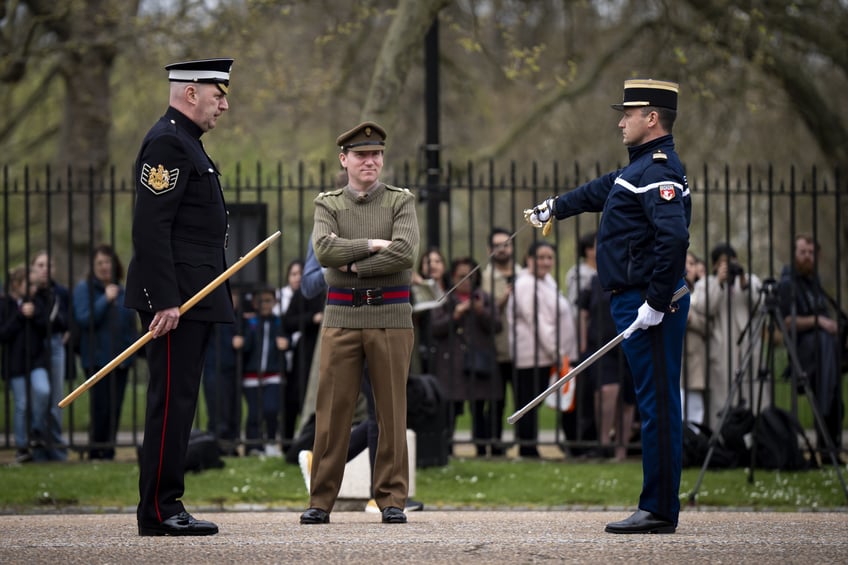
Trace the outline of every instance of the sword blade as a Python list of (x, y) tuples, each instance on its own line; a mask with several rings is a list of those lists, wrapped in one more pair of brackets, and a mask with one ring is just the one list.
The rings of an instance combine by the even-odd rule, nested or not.
[[(611, 340), (571, 370), (522, 408), (507, 418), (508, 424), (514, 424), (529, 411), (537, 406), (546, 398), (589, 367), (611, 350), (622, 342), (627, 329), (625, 329)], [(672, 298), (672, 302), (679, 300), (689, 292), (687, 287), (683, 286), (675, 292)]]

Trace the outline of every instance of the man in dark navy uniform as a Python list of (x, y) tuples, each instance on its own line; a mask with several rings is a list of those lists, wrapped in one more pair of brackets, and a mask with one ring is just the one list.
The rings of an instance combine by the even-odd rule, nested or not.
[(228, 285), (221, 285), (181, 317), (179, 307), (225, 270), (225, 250), (227, 234), (227, 213), (216, 167), (205, 151), (199, 137), (216, 126), (218, 117), (228, 109), (227, 97), (232, 59), (211, 59), (168, 64), (170, 87), (169, 108), (144, 138), (135, 164), (136, 200), (132, 230), (134, 254), (128, 270), (125, 305), (138, 311), (143, 327), (154, 335), (145, 348), (150, 374), (145, 421), (145, 430), (140, 462), (138, 525), (140, 535), (210, 535), (218, 532), (216, 524), (196, 519), (186, 511), (180, 499), (184, 493), (184, 462), (198, 395), (205, 352), (214, 322), (233, 322), (233, 308)]
[(549, 199), (524, 213), (534, 227), (544, 227), (555, 218), (561, 219), (585, 212), (603, 212), (598, 230), (596, 251), (599, 280), (604, 290), (611, 292), (611, 312), (618, 331), (626, 334), (622, 346), (633, 374), (642, 426), (643, 486), (637, 511), (627, 519), (606, 525), (606, 531), (612, 533), (673, 533), (676, 529), (679, 511), (679, 488), (682, 463), (682, 425), (679, 387), (684, 338), (689, 301), (688, 296), (672, 305), (674, 291), (684, 285), (685, 257), (689, 242), (688, 228), (691, 216), (690, 194), (683, 167), (675, 151), (672, 130), (677, 111), (678, 84), (646, 79), (624, 81), (624, 102), (612, 106), (623, 114), (618, 124), (631, 160), (626, 167), (599, 177), (567, 193)]

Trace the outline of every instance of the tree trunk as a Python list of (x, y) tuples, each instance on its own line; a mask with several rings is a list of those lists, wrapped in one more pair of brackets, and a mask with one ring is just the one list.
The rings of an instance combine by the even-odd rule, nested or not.
[(450, 4), (450, 0), (399, 0), (395, 15), (383, 42), (376, 63), (365, 105), (360, 118), (378, 121), (391, 131), (397, 111), (397, 101), (402, 90), (416, 53), (423, 53), (425, 35), (441, 9)]
[[(110, 80), (115, 57), (119, 50), (120, 22), (126, 20), (125, 15), (137, 13), (139, 0), (91, 0), (73, 6), (57, 31), (65, 39), (66, 49), (63, 53), (61, 71), (66, 93), (56, 158), (57, 169), (54, 176), (62, 181), (62, 189), (72, 191), (71, 198), (58, 198), (52, 244), (60, 272), (68, 272), (71, 285), (89, 270), (90, 250), (104, 241), (102, 208), (109, 182), (110, 147), (109, 142), (112, 119)], [(74, 230), (74, 226), (91, 226), (88, 231)], [(65, 259), (68, 264), (59, 266)]]

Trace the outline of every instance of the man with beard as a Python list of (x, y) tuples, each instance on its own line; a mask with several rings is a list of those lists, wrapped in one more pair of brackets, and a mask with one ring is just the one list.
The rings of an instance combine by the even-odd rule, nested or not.
[[(823, 450), (827, 445), (824, 434), (827, 433), (837, 450), (841, 445), (841, 425), (843, 417), (843, 409), (840, 387), (839, 358), (840, 354), (839, 329), (830, 299), (822, 288), (815, 266), (819, 246), (809, 234), (798, 234), (795, 239), (794, 264), (785, 266), (782, 272), (778, 290), (780, 310), (789, 334), (785, 338), (794, 341), (799, 362), (814, 394), (818, 410), (823, 419), (826, 430), (817, 429), (817, 447)], [(798, 380), (802, 375), (794, 375)]]
[(506, 384), (513, 386), (513, 367), (512, 352), (509, 346), (510, 329), (508, 325), (505, 309), (513, 288), (513, 281), (523, 268), (515, 264), (513, 243), (511, 233), (503, 227), (494, 227), (489, 235), (488, 248), (490, 262), (483, 271), (481, 277), (481, 287), (495, 301), (502, 324), (502, 330), (495, 335), (496, 356), (499, 377), (493, 385), (502, 387), (503, 391), (498, 400), (492, 400), (487, 420), (491, 422), (491, 456), (504, 456), (506, 448), (501, 442), (506, 393)]

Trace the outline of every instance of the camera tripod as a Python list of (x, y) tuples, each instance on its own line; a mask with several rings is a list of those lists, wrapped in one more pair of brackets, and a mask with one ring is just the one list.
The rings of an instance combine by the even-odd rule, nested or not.
[[(831, 439), (816, 403), (814, 395), (805, 372), (801, 368), (795, 343), (791, 341), (782, 316), (779, 311), (775, 279), (767, 279), (763, 281), (754, 315), (740, 336), (739, 343), (744, 339), (745, 333), (749, 332), (750, 339), (734, 376), (730, 391), (721, 413), (721, 418), (715, 433), (710, 437), (707, 453), (697, 480), (689, 497), (689, 503), (693, 505), (720, 436), (720, 431), (728, 417), (731, 405), (741, 386), (744, 375), (756, 348), (756, 336), (762, 335), (762, 331), (767, 322), (767, 337), (766, 345), (761, 351), (758, 371), (759, 387), (755, 417), (759, 418), (765, 381), (770, 375), (768, 363), (772, 356), (773, 341), (771, 337), (777, 327), (783, 336), (788, 358), (794, 374), (798, 376), (798, 384), (802, 387), (807, 398), (817, 427), (825, 441), (827, 451), (842, 487), (846, 500), (848, 500), (848, 489), (841, 473), (840, 466), (836, 456), (837, 450)], [(751, 449), (752, 459), (748, 469), (748, 481), (753, 484), (757, 442), (755, 424), (752, 434), (753, 441)]]

